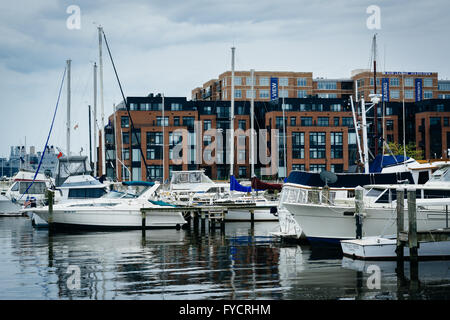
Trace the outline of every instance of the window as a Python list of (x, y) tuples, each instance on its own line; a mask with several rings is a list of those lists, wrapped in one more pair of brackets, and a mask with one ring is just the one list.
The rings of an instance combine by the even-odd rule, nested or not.
[(270, 96), (269, 94), (269, 90), (265, 90), (265, 89), (263, 90), (259, 90), (259, 97), (262, 98), (269, 98)]
[(134, 167), (133, 169), (132, 167), (132, 180), (137, 181), (142, 180), (141, 175), (141, 170), (140, 166), (138, 169), (138, 167)]
[(326, 170), (326, 165), (324, 164), (310, 164), (310, 172), (317, 173), (319, 173), (325, 170)]
[(147, 132), (147, 146), (153, 146), (157, 145), (162, 146), (163, 144), (163, 137), (162, 132)]
[(234, 77), (234, 85), (242, 85), (242, 78), (240, 77)]
[(255, 95), (255, 91), (254, 89), (252, 93), (252, 90), (246, 90), (246, 97), (249, 98), (256, 98)]
[(124, 128), (128, 128), (129, 126), (129, 118), (126, 116), (121, 116), (121, 127)]
[(331, 132), (331, 158), (335, 159), (339, 159), (343, 158), (343, 133), (341, 132)]
[(331, 170), (331, 172), (338, 173), (342, 173), (343, 171), (343, 165), (341, 164), (331, 164), (330, 168)]
[(279, 97), (282, 98), (287, 98), (288, 96), (288, 90), (284, 89), (280, 89), (282, 90), (279, 90)]
[(318, 90), (336, 90), (337, 88), (337, 83), (334, 81), (319, 81), (318, 84)]
[(413, 87), (414, 85), (414, 79), (412, 78), (405, 78), (404, 81), (404, 86), (407, 87)]
[(424, 87), (433, 87), (433, 79), (431, 78), (424, 78), (423, 83)]
[(230, 107), (226, 106), (217, 106), (216, 111), (217, 109), (217, 116), (220, 118), (229, 118), (230, 112)]
[(301, 117), (301, 126), (312, 126), (312, 117)]
[(150, 179), (157, 180), (161, 180), (163, 177), (163, 167), (159, 165), (152, 165), (148, 166), (149, 171), (149, 175)]
[(236, 89), (235, 92), (235, 98), (242, 98), (242, 93), (241, 89)]
[(204, 120), (203, 123), (204, 129), (205, 131), (211, 129), (211, 120), (207, 119), (209, 120)]
[(335, 112), (340, 112), (341, 110), (341, 105), (339, 104), (331, 104), (330, 107), (330, 111)]
[(307, 78), (297, 78), (297, 86), (302, 87), (306, 87), (307, 85)]
[(169, 124), (169, 118), (165, 116), (163, 120), (163, 117), (161, 116), (157, 116), (157, 126), (168, 126)]
[(129, 136), (129, 132), (122, 132), (122, 144), (129, 144), (130, 142)]
[[(373, 86), (374, 84), (373, 77), (371, 77), (370, 80), (370, 86)], [(380, 78), (377, 77), (376, 83), (377, 81), (377, 87), (381, 86), (380, 85)]]
[(288, 82), (288, 78), (286, 77), (283, 77), (279, 78), (279, 87), (287, 86), (289, 85)]
[(269, 86), (269, 78), (267, 77), (260, 77), (259, 80), (259, 85), (262, 86)]
[(246, 120), (238, 120), (238, 128), (244, 130), (245, 132), (246, 128)]
[(398, 99), (400, 98), (400, 94), (399, 90), (390, 90), (390, 98), (393, 99)]
[(444, 125), (445, 127), (449, 127), (450, 125), (449, 121), (449, 117), (444, 117)]
[(171, 110), (174, 111), (181, 111), (182, 109), (182, 104), (176, 103), (172, 103), (171, 106)]
[(240, 166), (239, 169), (239, 177), (246, 177), (247, 175), (247, 168), (244, 166)]
[(414, 99), (414, 90), (406, 90), (404, 91), (405, 97), (405, 99)]
[(130, 103), (130, 110), (139, 110), (139, 104), (135, 103)]
[(137, 162), (141, 161), (141, 157), (140, 150), (138, 149), (132, 149), (132, 160), (133, 162)]
[(432, 99), (433, 97), (433, 92), (431, 91), (424, 91), (424, 99)]
[(151, 104), (149, 103), (141, 103), (140, 106), (140, 110), (142, 110), (149, 111), (151, 108)]
[(338, 117), (334, 117), (334, 126), (337, 127), (338, 127), (340, 122), (340, 118)]
[(212, 113), (212, 107), (210, 106), (204, 106), (203, 111), (204, 114), (211, 115)]
[(392, 120), (386, 120), (386, 130), (392, 131), (393, 129), (394, 131), (394, 121)]
[(445, 82), (445, 83), (443, 82), (439, 83), (438, 81), (438, 90), (443, 91), (450, 91), (450, 82)]
[(353, 128), (354, 123), (353, 122), (353, 118), (351, 117), (342, 117), (342, 126), (347, 126), (345, 127)]
[(398, 87), (399, 85), (399, 78), (390, 78), (390, 86), (393, 87)]
[(292, 164), (292, 170), (297, 171), (305, 171), (305, 165), (303, 164)]
[(194, 117), (183, 117), (183, 126), (186, 126), (188, 130), (190, 130), (194, 129)]
[(140, 131), (133, 131), (132, 133), (131, 131), (132, 140), (131, 138), (132, 144), (133, 145), (138, 145), (140, 144), (141, 136)]
[[(252, 78), (250, 77), (246, 77), (246, 84), (247, 86), (251, 86), (252, 84)], [(253, 81), (253, 85), (256, 85), (256, 79), (254, 76)]]
[(305, 98), (307, 95), (307, 91), (305, 90), (297, 90), (297, 97), (300, 98)]
[(318, 117), (318, 121), (317, 125), (320, 126), (329, 126), (329, 118), (327, 117)]
[(297, 159), (304, 159), (305, 137), (305, 133), (303, 132), (293, 132), (292, 135), (292, 158)]
[(296, 126), (296, 117), (290, 117), (290, 126)]
[(310, 158), (313, 159), (320, 159), (325, 158), (325, 154), (326, 136), (325, 132), (311, 132), (310, 135)]
[(275, 126), (278, 130), (279, 129), (283, 128), (283, 117), (276, 117), (276, 122)]
[(318, 98), (337, 98), (337, 94), (333, 93), (319, 93), (318, 96)]
[(441, 118), (439, 117), (430, 117), (430, 126), (434, 126), (442, 124), (441, 123)]
[[(35, 181), (32, 185), (31, 182), (20, 182), (19, 189), (19, 193), (24, 194), (29, 186), (28, 193), (29, 194), (45, 194), (45, 193), (47, 189), (45, 182), (39, 182)], [(31, 183), (31, 187), (30, 185)]]
[(180, 118), (179, 116), (175, 116), (173, 119), (173, 125), (176, 126), (180, 126)]
[(245, 162), (246, 156), (246, 150), (238, 150), (238, 161), (241, 163)]
[(130, 158), (130, 153), (128, 148), (123, 148), (122, 151), (123, 160), (129, 160)]

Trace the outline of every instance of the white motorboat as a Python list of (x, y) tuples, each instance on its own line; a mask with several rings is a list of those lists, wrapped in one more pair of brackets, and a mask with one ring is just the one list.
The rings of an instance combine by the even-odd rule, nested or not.
[(46, 196), (45, 194), (47, 189), (53, 186), (54, 180), (42, 174), (38, 174), (33, 183), (33, 180), (35, 173), (27, 171), (21, 170), (14, 177), (11, 185), (4, 195), (0, 200), (0, 214), (19, 215), (21, 214), (20, 210), (25, 206), (43, 204)]
[[(233, 198), (225, 199), (221, 199), (213, 202), (219, 206), (225, 204), (231, 204), (234, 206), (230, 208), (225, 216), (225, 221), (251, 221), (251, 214), (249, 210), (244, 207), (247, 205), (261, 207), (261, 209), (256, 208), (253, 212), (253, 220), (262, 222), (263, 221), (278, 221), (277, 212), (278, 201), (271, 201), (262, 196), (251, 196), (253, 195), (246, 196), (240, 195)], [(235, 207), (236, 206), (242, 205), (243, 208)]]
[[(350, 257), (356, 259), (370, 260), (389, 259), (396, 259), (396, 247), (397, 241), (395, 236), (385, 237), (377, 236), (379, 237), (366, 237), (361, 239), (341, 240), (341, 246), (344, 256)], [(418, 257), (430, 259), (450, 256), (450, 241), (420, 241), (418, 248)], [(405, 257), (409, 257), (409, 248), (405, 245), (403, 255)]]
[(158, 211), (160, 208), (168, 208), (160, 202), (153, 201), (156, 191), (161, 185), (148, 182), (122, 182), (126, 185), (141, 188), (141, 191), (136, 194), (112, 191), (97, 199), (81, 200), (74, 202), (65, 202), (54, 205), (51, 216), (47, 207), (33, 208), (33, 213), (48, 223), (50, 227), (61, 228), (94, 228), (125, 229), (132, 228), (137, 229), (142, 227), (142, 221), (141, 208), (151, 208), (156, 210), (149, 211), (146, 216), (145, 228), (177, 228), (186, 223), (183, 217), (181, 209), (168, 212), (167, 210)]

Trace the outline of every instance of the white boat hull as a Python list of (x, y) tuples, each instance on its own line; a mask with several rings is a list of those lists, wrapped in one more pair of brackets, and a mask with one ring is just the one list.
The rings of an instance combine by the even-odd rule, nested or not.
[[(382, 259), (396, 259), (396, 239), (391, 239), (376, 237), (371, 238), (367, 238), (351, 240), (345, 240), (341, 241), (341, 245), (343, 253), (346, 256), (358, 259), (369, 259), (373, 260)], [(418, 253), (419, 258), (434, 258), (450, 256), (450, 241), (441, 241), (439, 242), (419, 242)], [(404, 257), (409, 257), (409, 248), (404, 246)]]
[[(71, 227), (101, 228), (130, 228), (137, 229), (142, 227), (142, 216), (139, 210), (125, 210), (114, 209), (101, 211), (92, 209), (72, 211), (68, 210), (54, 210), (51, 219), (47, 209), (43, 209), (33, 211), (37, 216), (46, 222), (51, 226)], [(146, 228), (170, 228), (181, 227), (186, 222), (180, 212), (161, 212), (153, 211), (147, 213), (145, 225)]]
[[(284, 205), (292, 215), (301, 228), (305, 235), (310, 240), (328, 241), (338, 243), (339, 240), (352, 239), (356, 238), (356, 221), (353, 215), (355, 209), (347, 206), (335, 206), (315, 204), (289, 203), (284, 203)], [(366, 215), (363, 219), (362, 228), (362, 236), (366, 237), (379, 236), (383, 234), (396, 234), (396, 209), (389, 207), (378, 207), (376, 208), (365, 208), (364, 211)], [(446, 221), (445, 209), (425, 210), (417, 209), (417, 231), (423, 231), (445, 227)], [(405, 227), (408, 223), (408, 214), (405, 209)]]
[[(251, 215), (248, 209), (230, 209), (225, 216), (225, 221), (251, 221)], [(257, 209), (255, 210), (254, 211), (254, 221), (278, 221), (278, 217), (271, 213), (269, 209)]]

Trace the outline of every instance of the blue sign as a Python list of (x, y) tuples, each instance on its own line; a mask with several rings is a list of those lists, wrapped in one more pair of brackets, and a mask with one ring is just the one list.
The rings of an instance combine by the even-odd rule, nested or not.
[(278, 99), (278, 78), (271, 77), (270, 81), (270, 85), (271, 99), (272, 100)]
[(385, 102), (389, 102), (389, 78), (382, 78), (382, 101)]
[(422, 92), (423, 82), (421, 78), (416, 78), (415, 81), (415, 101), (421, 101), (422, 99)]

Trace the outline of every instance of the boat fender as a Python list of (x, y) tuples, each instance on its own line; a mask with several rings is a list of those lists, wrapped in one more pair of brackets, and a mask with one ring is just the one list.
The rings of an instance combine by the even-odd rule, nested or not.
[(270, 213), (274, 215), (274, 216), (278, 216), (277, 209), (277, 207), (271, 207), (270, 209)]

